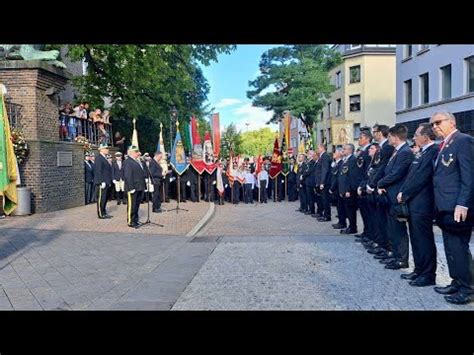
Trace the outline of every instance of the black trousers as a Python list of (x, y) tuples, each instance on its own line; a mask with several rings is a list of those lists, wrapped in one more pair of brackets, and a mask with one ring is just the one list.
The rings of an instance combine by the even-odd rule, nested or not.
[(296, 186), (296, 181), (287, 181), (288, 196), (288, 200), (291, 201), (296, 201), (298, 197)]
[(321, 199), (323, 211), (322, 212), (324, 217), (331, 218), (331, 197), (329, 193), (329, 187), (325, 186), (323, 190), (321, 192)]
[(154, 185), (153, 183), (154, 190), (152, 200), (153, 205), (153, 210), (162, 208), (161, 207), (161, 184), (160, 182), (156, 183), (156, 178)]
[(246, 184), (248, 183), (244, 184), (245, 198), (245, 203), (253, 203), (253, 193), (252, 184)]
[(315, 191), (314, 196), (316, 208), (316, 213), (321, 216), (323, 216), (324, 210), (323, 201), (322, 196), (320, 192), (316, 193)]
[(346, 218), (348, 219), (349, 223), (349, 228), (353, 231), (357, 231), (357, 200), (356, 193), (355, 191), (351, 191), (351, 196), (346, 198), (344, 193), (343, 197), (346, 214)]
[(370, 227), (370, 232), (371, 230), (369, 237), (373, 241), (379, 244), (378, 241), (380, 238), (378, 234), (379, 232), (377, 216), (377, 207), (376, 196), (373, 194), (371, 194), (366, 197), (367, 201), (368, 217), (368, 223)]
[(378, 195), (376, 197), (376, 215), (377, 229), (376, 238), (375, 242), (379, 244), (383, 248), (391, 252), (392, 248), (391, 242), (388, 236), (388, 229), (389, 231), (388, 222), (388, 215), (389, 211), (387, 207), (381, 204)]
[(190, 198), (192, 202), (197, 202), (198, 198), (198, 189), (197, 180), (195, 183), (191, 182), (190, 191)]
[(442, 230), (444, 247), (450, 276), (453, 280), (451, 284), (459, 287), (459, 292), (470, 294), (474, 294), (474, 265), (469, 247), (469, 243), (472, 235), (472, 223), (470, 227), (467, 223), (463, 223), (462, 227), (457, 225), (454, 221), (454, 211), (438, 213), (436, 217), (437, 223)]
[(214, 186), (211, 181), (211, 177), (209, 174), (205, 174), (203, 175), (204, 195), (204, 200), (207, 201), (214, 201)]
[[(284, 192), (285, 187), (283, 182), (282, 184), (282, 179), (284, 182), (284, 178), (280, 173), (274, 180), (273, 189), (274, 195), (274, 200), (278, 201), (279, 202), (285, 199), (284, 198), (285, 190)], [(276, 192), (275, 190), (276, 187)]]
[(312, 213), (310, 214), (315, 214), (315, 196), (314, 187), (312, 186), (306, 186), (305, 184), (305, 189), (307, 206), (306, 210), (310, 212)]
[[(180, 191), (179, 189), (180, 202), (185, 202), (187, 198), (186, 187), (186, 181), (184, 181), (181, 177), (179, 180), (180, 187), (179, 185)], [(178, 181), (177, 179), (176, 182)], [(176, 198), (178, 198), (177, 196)]]
[(127, 213), (127, 224), (129, 225), (136, 224), (139, 222), (139, 218), (138, 214), (141, 201), (142, 200), (144, 191), (135, 191), (133, 194), (129, 192), (127, 194), (128, 198)]
[(272, 198), (272, 194), (273, 190), (274, 182), (275, 179), (269, 178), (269, 182), (267, 190), (267, 195), (269, 200), (270, 199)]
[(363, 230), (363, 235), (372, 240), (374, 240), (373, 233), (371, 226), (370, 219), (370, 215), (368, 205), (367, 197), (365, 196), (358, 196), (358, 205), (362, 219), (364, 225)]
[(170, 197), (169, 192), (170, 183), (169, 178), (170, 180), (170, 176), (168, 173), (163, 181), (161, 189), (162, 195), (162, 202), (169, 202)]
[(89, 182), (91, 183), (85, 183), (85, 203), (87, 204), (91, 204), (89, 203), (93, 202), (94, 188), (93, 182)]
[(239, 197), (240, 193), (240, 189), (241, 185), (239, 182), (235, 181), (234, 182), (232, 186), (232, 193), (233, 203), (236, 204), (240, 202), (240, 198)]
[(307, 211), (307, 204), (306, 191), (305, 186), (301, 186), (298, 191), (300, 204), (300, 209), (304, 211)]
[(102, 189), (100, 185), (96, 185), (96, 193), (97, 209), (98, 217), (101, 218), (107, 215), (106, 209), (107, 201), (107, 196), (110, 185), (106, 185), (106, 187)]
[(388, 221), (388, 235), (392, 246), (392, 250), (394, 258), (403, 263), (408, 263), (409, 253), (409, 240), (407, 230), (407, 223), (398, 221), (395, 217), (393, 213), (393, 207), (389, 208)]
[(347, 216), (345, 206), (344, 199), (338, 195), (337, 202), (338, 223), (338, 224), (342, 226), (341, 228), (346, 228), (347, 224), (346, 221)]
[(421, 276), (424, 276), (434, 280), (436, 276), (437, 260), (437, 254), (433, 230), (433, 215), (428, 215), (418, 214), (411, 212), (408, 224), (410, 236), (410, 239), (415, 267), (414, 272)]
[(265, 203), (267, 202), (267, 198), (266, 187), (267, 181), (265, 180), (260, 180), (259, 191), (260, 203)]

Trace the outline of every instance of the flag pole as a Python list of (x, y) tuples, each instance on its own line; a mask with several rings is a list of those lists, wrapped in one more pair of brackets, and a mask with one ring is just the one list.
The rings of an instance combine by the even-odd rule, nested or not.
[(288, 202), (289, 201), (288, 196), (287, 181), (287, 176), (285, 176), (285, 198)]
[(198, 202), (200, 202), (200, 191), (201, 193), (200, 188), (201, 185), (200, 180), (200, 175), (198, 172)]

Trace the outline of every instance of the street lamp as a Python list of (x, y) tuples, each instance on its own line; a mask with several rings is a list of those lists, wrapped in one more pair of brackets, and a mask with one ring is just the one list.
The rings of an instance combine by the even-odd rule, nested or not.
[(170, 129), (170, 154), (171, 154), (173, 146), (172, 135), (172, 128), (174, 123), (175, 125), (178, 115), (178, 111), (174, 105), (173, 104), (173, 108), (170, 111), (171, 118)]

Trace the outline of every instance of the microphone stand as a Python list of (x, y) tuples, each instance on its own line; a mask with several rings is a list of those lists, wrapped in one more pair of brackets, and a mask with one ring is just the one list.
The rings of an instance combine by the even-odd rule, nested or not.
[(150, 216), (150, 181), (151, 179), (153, 185), (153, 180), (149, 166), (145, 163), (146, 169), (147, 167), (148, 174), (149, 180), (148, 178), (147, 187), (148, 196), (147, 201), (147, 220), (139, 227), (142, 227), (146, 225), (154, 225), (162, 227), (164, 227), (164, 225), (152, 222), (151, 223)]
[(176, 214), (177, 213), (181, 210), (183, 211), (187, 211), (189, 210), (185, 209), (179, 207), (180, 203), (180, 176), (181, 175), (177, 174), (177, 207), (175, 208), (169, 209), (165, 212), (168, 212), (176, 210)]

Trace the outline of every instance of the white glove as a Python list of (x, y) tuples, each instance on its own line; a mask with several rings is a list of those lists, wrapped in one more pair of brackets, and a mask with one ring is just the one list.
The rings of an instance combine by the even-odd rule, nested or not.
[(284, 183), (284, 180), (282, 180), (281, 183)]
[(187, 186), (191, 186), (191, 184), (189, 180), (186, 184)]
[(226, 188), (230, 185), (227, 184), (226, 183), (224, 187)]
[(145, 183), (148, 184), (149, 180), (148, 178), (145, 178)]
[(173, 180), (173, 178), (169, 178), (171, 179), (168, 181), (172, 182)]
[(103, 181), (101, 184), (101, 189), (105, 189), (106, 185), (105, 181), (104, 183)]
[(216, 183), (216, 181), (213, 181), (212, 185), (215, 185)]
[(117, 182), (116, 180), (112, 180), (115, 185)]
[(137, 191), (134, 189), (128, 192), (132, 193), (130, 194), (133, 194)]

